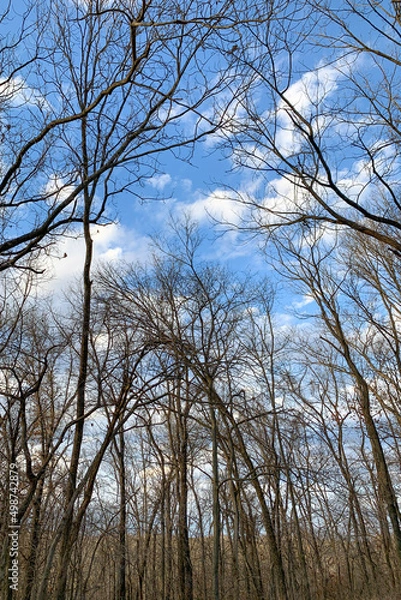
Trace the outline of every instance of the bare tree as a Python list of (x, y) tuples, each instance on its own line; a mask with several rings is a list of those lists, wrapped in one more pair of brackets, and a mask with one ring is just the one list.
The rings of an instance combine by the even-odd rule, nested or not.
[[(359, 250), (355, 251), (354, 243), (358, 240), (364, 250), (360, 265), (372, 259), (376, 265), (387, 262), (387, 251), (385, 245), (375, 242), (367, 242), (359, 233), (353, 243), (340, 237), (336, 247), (331, 241), (323, 240), (321, 231), (317, 228), (313, 235), (311, 229), (303, 238), (302, 242), (295, 242), (288, 235), (286, 244), (281, 236), (281, 248), (286, 248), (287, 255), (282, 255), (291, 278), (304, 284), (304, 291), (310, 294), (317, 306), (322, 329), (319, 338), (317, 356), (309, 344), (305, 362), (308, 370), (315, 360), (321, 363), (322, 352), (325, 347), (328, 356), (324, 359), (325, 369), (331, 370), (333, 391), (326, 395), (327, 384), (322, 382), (323, 406), (322, 420), (328, 418), (323, 416), (327, 410), (340, 430), (338, 434), (341, 440), (343, 421), (356, 410), (361, 417), (369, 441), (376, 472), (373, 480), (379, 503), (384, 507), (393, 531), (395, 555), (395, 571), (399, 573), (400, 565), (400, 510), (397, 499), (396, 489), (399, 473), (390, 468), (388, 455), (384, 448), (384, 440), (381, 432), (380, 413), (375, 396), (382, 377), (387, 380), (386, 368), (380, 369), (380, 357), (377, 353), (379, 343), (383, 349), (386, 338), (381, 336), (390, 326), (387, 335), (391, 335), (391, 319), (385, 311), (394, 311), (390, 294), (385, 293), (380, 296), (370, 297), (367, 282), (363, 282), (363, 271), (358, 269), (358, 258)], [(354, 510), (358, 508), (344, 450), (340, 449), (339, 455), (333, 452), (346, 480)], [(354, 390), (353, 399), (339, 401), (348, 384)], [(376, 274), (373, 278), (376, 286), (382, 278)], [(340, 386), (345, 372), (349, 380)], [(368, 248), (374, 245), (374, 254), (370, 254)], [(358, 274), (356, 278), (352, 273), (354, 267)], [(320, 382), (315, 371), (314, 381)], [(290, 255), (294, 259), (292, 263), (288, 259)], [(369, 286), (372, 277), (369, 273)], [(323, 428), (328, 426), (322, 421)], [(374, 303), (376, 311), (372, 312)]]
[[(62, 2), (56, 3), (26, 3), (22, 17), (10, 4), (3, 9), (0, 24), (4, 32), (12, 18), (15, 26), (13, 33), (4, 33), (0, 50), (5, 76), (1, 84), (1, 101), (5, 127), (14, 134), (3, 136), (4, 158), (0, 184), (2, 227), (0, 245), (1, 271), (15, 266), (40, 271), (43, 267), (40, 262), (57, 234), (78, 233), (81, 225), (85, 243), (81, 332), (78, 373), (76, 384), (73, 437), (63, 517), (49, 553), (39, 596), (46, 595), (47, 582), (59, 539), (61, 554), (68, 563), (78, 536), (80, 524), (90, 501), (97, 470), (115, 432), (117, 414), (124, 404), (128, 392), (121, 392), (121, 407), (114, 412), (101, 450), (79, 483), (87, 403), (87, 389), (90, 347), (92, 296), (91, 270), (93, 250), (91, 225), (110, 221), (109, 200), (122, 191), (136, 193), (135, 186), (141, 178), (153, 173), (157, 167), (156, 153), (181, 148), (204, 136), (225, 121), (225, 111), (210, 119), (201, 115), (212, 108), (214, 94), (228, 88), (236, 76), (234, 71), (227, 77), (220, 69), (233, 61), (227, 52), (213, 77), (202, 69), (201, 62), (207, 61), (212, 48), (229, 46), (239, 35), (233, 26), (239, 21), (239, 13), (227, 10), (229, 5), (212, 6), (191, 2), (182, 8), (150, 1), (134, 6), (129, 2), (114, 7), (98, 2), (80, 3)], [(60, 565), (56, 596), (61, 600), (66, 594), (67, 570)], [(86, 485), (84, 496), (74, 521), (75, 502)], [(186, 134), (181, 124), (186, 115), (193, 121)]]
[(253, 230), (267, 233), (282, 226), (306, 227), (313, 223), (321, 227), (347, 227), (381, 241), (398, 254), (400, 229), (398, 192), (400, 169), (397, 150), (400, 142), (399, 113), (400, 42), (398, 21), (391, 5), (379, 5), (369, 0), (359, 3), (341, 2), (334, 8), (326, 1), (302, 0), (291, 4), (277, 2), (269, 22), (251, 26), (236, 53), (237, 60), (254, 74), (254, 81), (244, 107), (244, 119), (239, 118), (226, 139), (239, 166), (249, 168), (264, 178), (256, 193), (244, 194), (239, 198), (249, 210), (244, 225)]
[[(22, 16), (10, 5), (4, 9), (0, 25), (4, 32), (12, 20), (14, 33), (4, 33), (1, 49), (4, 77), (1, 94), (4, 127), (13, 134), (4, 136), (4, 165), (0, 183), (2, 219), (1, 270), (21, 263), (28, 257), (47, 247), (53, 234), (63, 234), (69, 227), (85, 222), (106, 222), (111, 216), (107, 209), (108, 200), (122, 191), (138, 195), (135, 187), (139, 178), (152, 174), (157, 166), (156, 153), (182, 147), (214, 130), (219, 124), (214, 118), (201, 117), (207, 102), (209, 114), (215, 94), (229, 87), (236, 75), (219, 72), (232, 62), (231, 55), (222, 53), (222, 61), (216, 73), (207, 73), (202, 67), (213, 47), (229, 47), (238, 36), (235, 27), (241, 16), (223, 3), (213, 6), (189, 1), (184, 8), (162, 5), (152, 0), (135, 5), (122, 2), (113, 9), (106, 2), (91, 2), (26, 3), (26, 10)], [(193, 127), (182, 128), (183, 117), (193, 121)], [(220, 124), (226, 119), (220, 114)]]

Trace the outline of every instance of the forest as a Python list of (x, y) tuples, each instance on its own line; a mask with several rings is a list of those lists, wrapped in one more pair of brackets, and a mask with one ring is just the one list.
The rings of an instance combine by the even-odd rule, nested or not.
[[(397, 600), (401, 589), (401, 2), (369, 0), (213, 0), (3, 0), (0, 14), (0, 600)], [(115, 236), (102, 254), (97, 241)]]

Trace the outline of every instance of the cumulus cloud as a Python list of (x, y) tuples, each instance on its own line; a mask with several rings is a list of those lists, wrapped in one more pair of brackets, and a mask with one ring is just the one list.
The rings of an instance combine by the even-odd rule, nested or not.
[(26, 105), (33, 105), (42, 108), (48, 107), (48, 102), (44, 96), (37, 90), (29, 86), (23, 78), (19, 76), (11, 78), (0, 78), (0, 101), (5, 102), (11, 102), (11, 104), (15, 106)]
[(180, 204), (179, 208), (183, 209), (193, 219), (200, 223), (206, 222), (210, 218), (222, 223), (235, 224), (239, 223), (245, 210), (245, 206), (235, 198), (233, 192), (217, 189), (204, 198), (200, 198), (189, 204)]
[(158, 174), (148, 179), (148, 184), (152, 186), (155, 190), (162, 191), (166, 186), (170, 184), (172, 180), (171, 176), (167, 173), (162, 173), (164, 174)]
[(305, 208), (306, 198), (299, 190), (294, 179), (289, 177), (279, 177), (281, 178), (276, 178), (270, 182), (268, 192), (261, 205), (266, 210), (268, 214), (281, 215), (281, 216), (292, 215), (301, 211)]
[[(94, 265), (104, 262), (111, 262), (123, 259), (129, 261), (145, 261), (150, 255), (149, 238), (116, 222), (106, 226), (94, 225), (91, 232), (94, 244)], [(76, 236), (65, 236), (50, 253), (44, 266), (48, 277), (47, 283), (41, 285), (41, 293), (58, 292), (64, 288), (82, 273), (85, 253), (85, 245), (82, 235)]]
[(314, 302), (314, 297), (310, 294), (306, 294), (304, 295), (303, 295), (301, 300), (297, 301), (294, 301), (292, 305), (295, 309), (300, 309), (305, 307), (309, 305)]
[(70, 184), (66, 184), (64, 180), (61, 176), (55, 174), (51, 177), (50, 177), (44, 189), (44, 193), (48, 203), (51, 204), (58, 204), (62, 202), (74, 191), (74, 187)]
[[(338, 86), (338, 81), (342, 76), (342, 70), (336, 66), (322, 66), (311, 71), (304, 73), (300, 79), (292, 84), (288, 89), (279, 104), (276, 111), (276, 117), (279, 124), (279, 128), (276, 135), (276, 144), (281, 154), (287, 156), (297, 152), (300, 148), (303, 139), (294, 123), (294, 113), (297, 113), (308, 120), (318, 112), (317, 107), (322, 106), (324, 102), (329, 96), (335, 92)], [(315, 119), (314, 124), (315, 128), (320, 128), (326, 124), (322, 116), (320, 119)], [(295, 115), (295, 121), (299, 120)]]

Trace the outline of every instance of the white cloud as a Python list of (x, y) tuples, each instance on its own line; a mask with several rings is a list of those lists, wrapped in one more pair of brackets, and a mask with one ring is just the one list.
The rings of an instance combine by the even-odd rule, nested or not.
[(289, 87), (285, 95), (285, 100), (280, 102), (279, 110), (285, 110), (288, 104), (300, 113), (306, 115), (312, 105), (320, 104), (333, 92), (337, 89), (337, 80), (342, 75), (338, 68), (331, 66), (318, 66), (315, 70), (304, 73), (300, 79)]
[(192, 190), (192, 180), (188, 178), (185, 178), (180, 180), (180, 183), (184, 191), (189, 192)]
[(0, 78), (0, 102), (11, 102), (13, 106), (26, 105), (33, 105), (41, 108), (45, 108), (49, 106), (48, 102), (44, 96), (37, 90), (28, 86), (24, 79), (18, 76), (11, 78)]
[(44, 189), (44, 193), (49, 204), (57, 204), (63, 202), (74, 190), (74, 186), (65, 183), (62, 177), (54, 174), (49, 180)]
[(179, 204), (178, 207), (183, 210), (196, 221), (200, 223), (207, 221), (211, 218), (219, 222), (230, 224), (238, 224), (242, 217), (245, 207), (239, 200), (234, 197), (233, 192), (217, 189), (204, 198), (200, 198), (189, 204)]
[[(276, 112), (276, 117), (279, 125), (275, 142), (282, 155), (288, 156), (299, 151), (303, 137), (293, 122), (300, 122), (297, 113), (312, 123), (315, 130), (324, 128), (333, 121), (332, 115), (329, 120), (325, 117), (322, 108), (325, 102), (337, 89), (339, 80), (350, 65), (343, 60), (334, 65), (319, 66), (315, 69), (304, 73), (301, 78), (290, 86), (279, 103)], [(272, 118), (272, 114), (266, 114), (266, 119)]]
[(288, 176), (286, 177), (278, 177), (269, 182), (266, 196), (259, 202), (254, 202), (260, 207), (256, 217), (258, 223), (272, 224), (283, 223), (290, 221), (302, 214), (307, 214), (310, 210), (313, 200), (310, 195), (298, 185), (296, 177)]
[[(116, 222), (106, 226), (97, 225), (92, 227), (92, 236), (94, 244), (94, 267), (101, 262), (111, 262), (123, 259), (127, 261), (143, 261), (150, 257), (150, 249), (149, 238), (127, 228)], [(46, 282), (41, 282), (40, 288), (42, 293), (57, 292), (63, 289), (82, 273), (85, 253), (85, 245), (82, 235), (65, 237), (52, 250), (45, 264), (45, 274), (48, 278)]]
[(293, 181), (288, 178), (280, 177), (282, 178), (277, 178), (271, 181), (269, 185), (269, 189), (272, 193), (263, 200), (263, 207), (269, 211), (282, 214), (292, 213), (298, 205), (298, 196), (297, 189)]
[(305, 294), (300, 301), (294, 301), (292, 305), (295, 309), (298, 309), (303, 308), (314, 302), (314, 300), (313, 296), (309, 294)]
[(171, 183), (172, 179), (170, 175), (166, 173), (162, 174), (159, 174), (152, 177), (148, 179), (148, 183), (154, 188), (159, 191), (162, 191), (165, 187)]
[(238, 131), (240, 131), (247, 116), (246, 110), (240, 100), (232, 101), (230, 96), (226, 92), (222, 92), (218, 100), (219, 105), (212, 108), (205, 112), (204, 119), (205, 122), (204, 127), (206, 131), (211, 123), (218, 123), (219, 127), (215, 133), (211, 133), (204, 138), (204, 144), (207, 149), (213, 148), (223, 140), (231, 137)]

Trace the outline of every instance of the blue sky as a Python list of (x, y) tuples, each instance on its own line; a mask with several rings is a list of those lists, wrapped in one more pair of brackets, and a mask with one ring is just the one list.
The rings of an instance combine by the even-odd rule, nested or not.
[[(97, 258), (103, 260), (116, 260), (120, 259), (145, 261), (149, 259), (149, 236), (165, 232), (170, 219), (176, 221), (187, 213), (201, 224), (205, 235), (204, 258), (221, 260), (234, 270), (265, 272), (273, 278), (277, 278), (258, 250), (259, 241), (242, 235), (232, 228), (223, 233), (224, 226), (213, 224), (210, 217), (238, 225), (245, 211), (231, 198), (236, 192), (245, 193), (271, 208), (290, 211), (294, 199), (291, 184), (273, 173), (260, 175), (252, 171), (232, 170), (233, 163), (218, 146), (216, 138), (210, 138), (199, 143), (189, 161), (179, 160), (167, 151), (156, 156), (158, 169), (134, 189), (136, 196), (122, 191), (109, 211), (110, 225), (104, 227), (96, 226), (93, 231)], [(350, 53), (346, 60), (337, 58), (341, 52), (339, 48), (309, 46), (306, 39), (308, 51), (295, 53), (294, 74), (286, 95), (298, 110), (310, 118), (315, 106), (320, 110), (324, 106), (334, 112), (344, 106), (350, 93), (345, 84), (352, 69), (358, 69), (363, 83), (363, 76), (372, 87), (380, 83), (381, 72), (366, 55), (357, 56)], [(349, 121), (346, 132), (340, 118), (325, 121), (321, 113), (315, 122), (326, 130), (326, 143), (330, 144), (331, 156), (338, 166), (338, 180), (347, 192), (357, 194), (365, 188), (369, 175), (356, 147), (351, 143), (344, 147), (344, 139), (353, 137), (361, 123)], [(68, 237), (50, 255), (48, 272), (54, 271), (55, 279), (49, 286), (56, 290), (71, 277), (79, 274), (82, 262), (82, 240)], [(284, 152), (290, 154), (297, 148), (298, 140), (284, 107), (273, 108), (268, 104), (262, 84), (254, 100), (265, 122), (276, 119), (279, 129), (277, 140)], [(389, 43), (384, 33), (366, 23), (361, 17), (355, 20), (356, 29), (361, 38), (385, 49)], [(382, 132), (380, 127), (372, 126), (366, 134), (366, 141), (380, 143)], [(256, 142), (248, 147), (255, 164), (264, 151)], [(40, 100), (28, 86), (23, 89), (31, 104)], [(363, 98), (354, 98), (352, 110), (363, 107)], [(383, 153), (383, 161), (392, 161), (391, 148)], [(277, 58), (285, 72), (286, 64), (284, 55)], [(346, 6), (343, 2), (330, 3), (333, 9)], [(19, 0), (12, 5), (17, 10), (25, 4)], [(291, 302), (302, 303), (302, 298), (295, 297)], [(336, 27), (331, 28), (332, 35), (337, 36)], [(352, 19), (346, 23), (353, 27)], [(398, 165), (392, 166), (397, 171)]]

